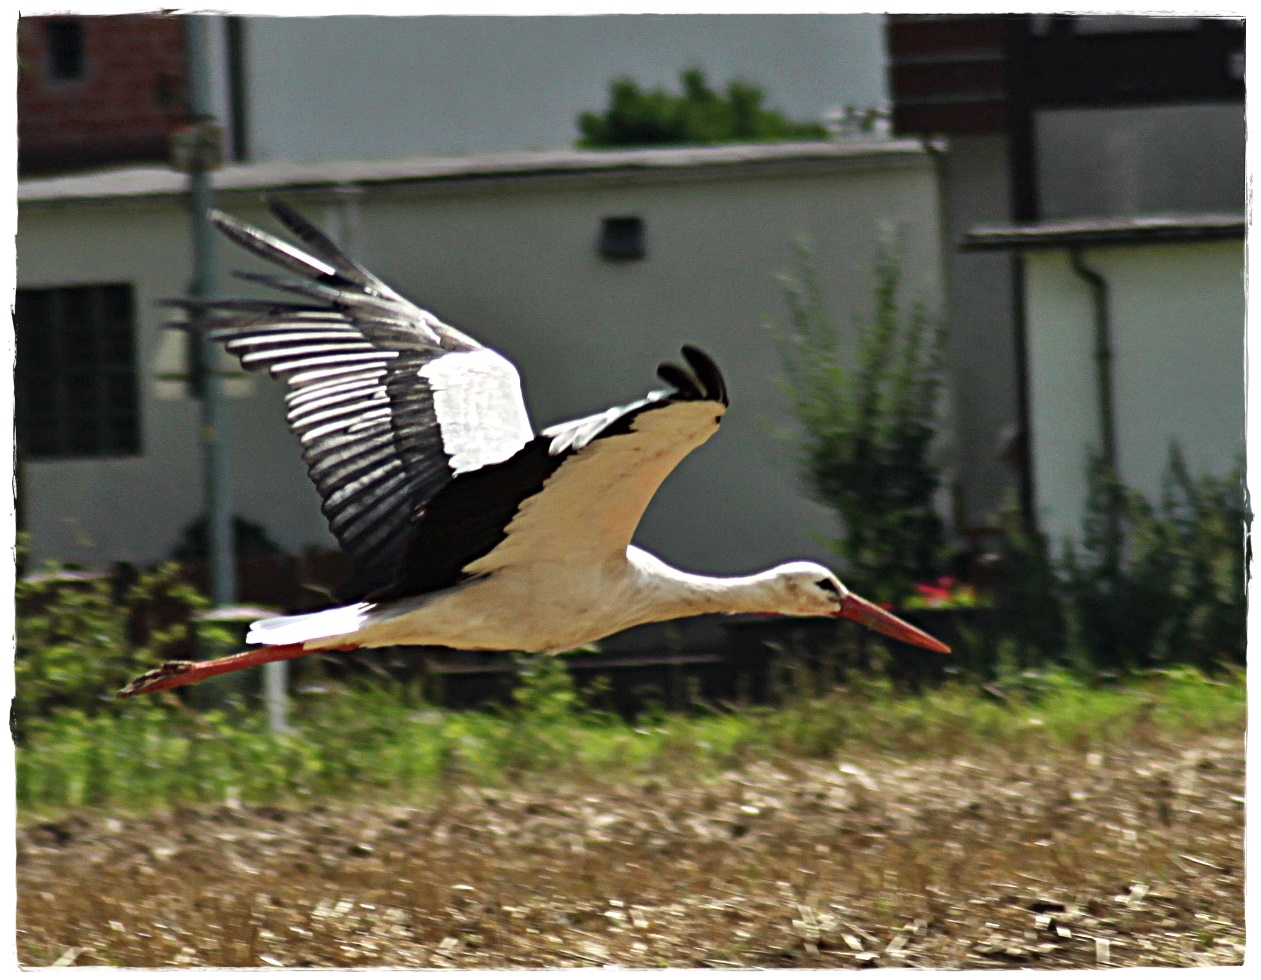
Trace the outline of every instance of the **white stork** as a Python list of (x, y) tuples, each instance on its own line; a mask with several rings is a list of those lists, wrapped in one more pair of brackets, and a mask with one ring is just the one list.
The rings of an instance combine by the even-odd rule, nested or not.
[(217, 211), (211, 217), (228, 238), (301, 278), (245, 273), (237, 275), (298, 295), (298, 302), (239, 299), (177, 301), (250, 369), (266, 368), (287, 384), (288, 423), (298, 438), (333, 534), (353, 560), (356, 574), (338, 597), (350, 605), (254, 622), (246, 641), (264, 646), (217, 660), (168, 662), (134, 680), (118, 693), (123, 697), (164, 690), (234, 670), (323, 651), (404, 645), (540, 652), (566, 651), (635, 625), (706, 613), (755, 613), (847, 617), (903, 641), (945, 653), (950, 648), (850, 591), (824, 566), (798, 560), (749, 577), (709, 577), (679, 571), (630, 542), (637, 525), (658, 487), (681, 460), (715, 432), (728, 403), (725, 381), (712, 359), (692, 346), (681, 349), (688, 367), (662, 363), (657, 373), (672, 389), (652, 392), (638, 401), (534, 433), (523, 402), (518, 373), (510, 361), (408, 301), (349, 257), (286, 203), (271, 201), (271, 209), (309, 252)]

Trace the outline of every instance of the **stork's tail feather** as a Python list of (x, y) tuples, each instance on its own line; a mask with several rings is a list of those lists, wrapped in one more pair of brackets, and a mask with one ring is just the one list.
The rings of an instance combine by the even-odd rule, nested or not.
[(362, 625), (373, 604), (363, 602), (310, 613), (269, 618), (252, 623), (245, 642), (273, 645), (286, 645), (346, 635), (355, 633)]
[[(265, 619), (252, 624), (245, 642), (266, 644), (260, 648), (208, 661), (170, 661), (136, 678), (120, 690), (116, 696), (124, 698), (171, 689), (225, 673), (279, 660), (291, 659), (315, 653), (356, 649), (358, 644), (349, 638), (345, 643), (331, 644), (327, 641), (350, 636), (358, 630), (373, 607), (371, 603), (358, 603), (311, 613)], [(312, 650), (306, 645), (315, 641), (325, 641)]]

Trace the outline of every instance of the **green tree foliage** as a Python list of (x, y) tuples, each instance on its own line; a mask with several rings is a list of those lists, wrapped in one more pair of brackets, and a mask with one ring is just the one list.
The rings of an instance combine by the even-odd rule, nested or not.
[(814, 499), (835, 511), (843, 530), (834, 546), (852, 586), (875, 599), (893, 602), (906, 598), (917, 582), (929, 581), (938, 573), (944, 542), (944, 525), (933, 504), (941, 476), (932, 454), (937, 431), (942, 331), (921, 302), (904, 303), (902, 251), (890, 233), (882, 237), (872, 270), (873, 305), (869, 320), (859, 321), (852, 346), (842, 343), (841, 332), (825, 310), (818, 273), (808, 249), (802, 247), (798, 274), (780, 276), (791, 314), (788, 328), (771, 327), (780, 347), (791, 406), (804, 434), (801, 449), (802, 478)]
[(673, 145), (701, 145), (738, 142), (827, 139), (828, 133), (820, 123), (791, 121), (781, 113), (763, 106), (765, 95), (760, 87), (737, 79), (729, 82), (723, 95), (710, 88), (701, 69), (693, 68), (681, 72), (682, 95), (658, 89), (644, 91), (633, 78), (618, 78), (611, 83), (609, 105), (602, 113), (584, 112), (579, 116), (580, 148)]

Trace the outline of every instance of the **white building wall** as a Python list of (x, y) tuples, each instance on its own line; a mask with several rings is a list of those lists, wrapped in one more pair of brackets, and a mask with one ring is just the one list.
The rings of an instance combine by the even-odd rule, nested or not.
[(252, 17), (245, 20), (245, 70), (249, 160), (342, 159), (570, 147), (578, 140), (577, 115), (606, 108), (610, 80), (629, 75), (645, 86), (677, 90), (680, 69), (701, 66), (715, 89), (737, 76), (763, 86), (767, 105), (798, 119), (819, 120), (828, 109), (848, 103), (864, 106), (888, 104), (882, 15), (660, 15), (549, 17)]
[[(792, 442), (776, 435), (792, 429), (767, 320), (787, 315), (774, 275), (791, 267), (798, 236), (812, 239), (831, 306), (842, 324), (869, 305), (868, 271), (880, 222), (896, 221), (905, 227), (908, 286), (934, 304), (940, 300), (940, 248), (935, 177), (927, 155), (868, 163), (833, 173), (548, 179), (377, 186), (357, 195), (290, 197), (350, 239), (358, 257), (403, 292), (507, 355), (520, 366), (529, 406), (538, 427), (634, 398), (657, 386), (654, 367), (688, 341), (708, 349), (727, 373), (733, 401), (720, 433), (669, 479), (642, 525), (639, 543), (686, 567), (717, 572), (745, 571), (791, 557), (828, 558), (825, 540), (836, 532), (831, 515), (805, 498), (795, 475)], [(32, 463), (26, 466), (27, 512), (36, 555), (98, 563), (122, 557), (146, 561), (167, 555), (182, 529), (202, 508), (196, 402), (154, 400), (151, 385), (144, 406), (145, 457), (129, 461)], [(160, 203), (23, 208), (19, 228), (19, 286), (131, 280), (137, 287), (143, 365), (155, 363), (160, 315), (153, 301), (183, 292), (187, 279), (187, 217), (172, 197)], [(293, 440), (285, 428), (279, 386), (261, 378), (250, 397), (229, 401), (235, 507), (289, 550), (331, 542)], [(601, 217), (638, 214), (645, 222), (648, 255), (644, 261), (612, 265), (595, 254)], [(250, 221), (265, 220), (256, 194), (221, 194), (220, 205)], [(251, 257), (225, 244), (226, 268), (258, 267)]]
[(1029, 370), (1030, 434), (1035, 508), (1038, 526), (1057, 544), (1080, 527), (1087, 490), (1086, 465), (1090, 454), (1100, 446), (1091, 298), (1085, 284), (1071, 270), (1066, 254), (1059, 251), (1029, 252), (1025, 257), (1027, 346)]
[[(1123, 482), (1158, 502), (1172, 441), (1178, 442), (1192, 471), (1226, 475), (1242, 459), (1244, 414), (1244, 256), (1242, 242), (1103, 247), (1083, 252), (1084, 264), (1100, 273), (1109, 284), (1118, 465)], [(1041, 525), (1055, 543), (1080, 531), (1086, 495), (1085, 468), (1089, 454), (1100, 446), (1092, 300), (1086, 284), (1072, 271), (1066, 251), (1031, 251), (1026, 258), (1030, 372), (1036, 505)]]

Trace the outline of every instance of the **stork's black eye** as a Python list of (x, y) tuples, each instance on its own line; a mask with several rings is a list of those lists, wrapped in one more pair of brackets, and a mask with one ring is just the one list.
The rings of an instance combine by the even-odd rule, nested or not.
[(829, 592), (840, 599), (840, 592), (836, 582), (830, 579), (821, 579), (816, 582), (817, 586), (827, 592)]

